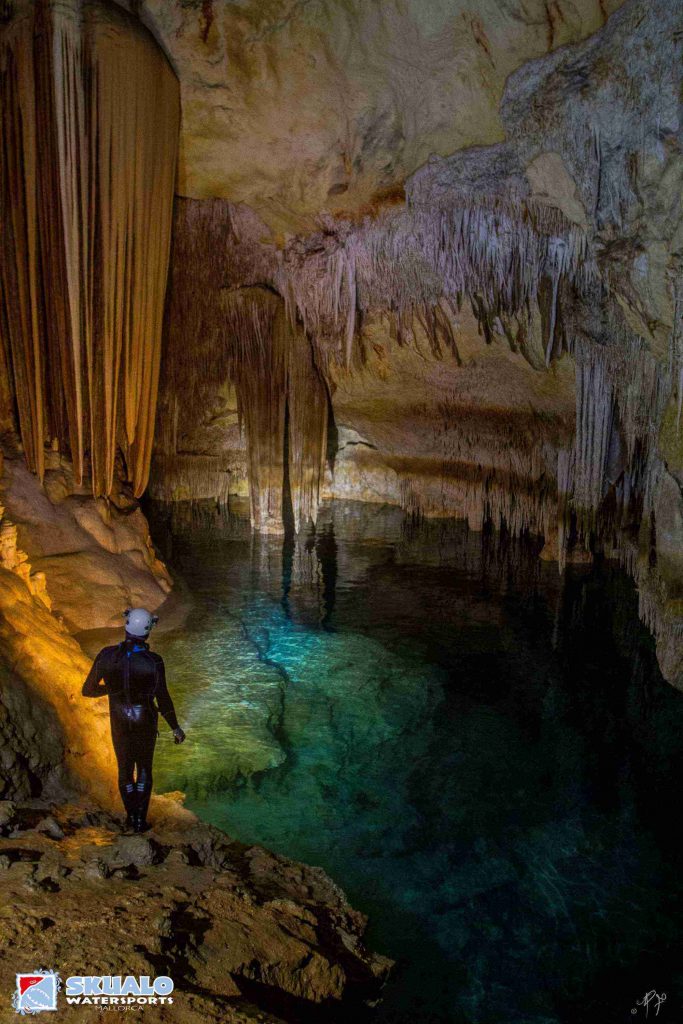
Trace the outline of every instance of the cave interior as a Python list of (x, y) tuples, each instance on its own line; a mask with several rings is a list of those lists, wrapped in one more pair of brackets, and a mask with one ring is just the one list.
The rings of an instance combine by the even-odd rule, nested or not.
[[(247, 592), (255, 571), (279, 610), (331, 636), (336, 616), (377, 639), (392, 617), (391, 602), (378, 596), (362, 624), (344, 595), (370, 566), (399, 609), (403, 590), (425, 609), (421, 627), (407, 610), (401, 621), (445, 652), (449, 643), (439, 601), (465, 616), (487, 615), (479, 596), (460, 606), (473, 563), (498, 566), (489, 607), (502, 616), (504, 575), (523, 606), (534, 576), (558, 607), (556, 634), (590, 637), (591, 573), (622, 574), (603, 591), (613, 633), (622, 606), (638, 645), (620, 641), (622, 673), (657, 679), (670, 701), (683, 689), (683, 242), (681, 132), (682, 8), (668, 0), (371, 0), (8, 0), (0, 6), (0, 730), (6, 756), (0, 772), (0, 827), (12, 865), (11, 845), (45, 819), (30, 809), (48, 800), (55, 841), (76, 830), (73, 807), (92, 802), (90, 829), (110, 830), (117, 794), (105, 712), (79, 706), (79, 686), (101, 637), (120, 627), (123, 608), (139, 604), (168, 617), (167, 649), (182, 661), (183, 603), (199, 605), (204, 577), (254, 643), (249, 667), (271, 724), (282, 694), (263, 629), (277, 637), (282, 621), (254, 624), (225, 580)], [(360, 1002), (388, 970), (382, 958), (356, 954), (361, 919), (318, 880), (309, 884), (314, 918), (310, 971), (280, 933), (252, 969), (231, 964), (222, 990), (208, 968), (183, 1006), (184, 1021), (214, 1020), (205, 992), (233, 1019), (309, 1019), (310, 1005)], [(199, 820), (171, 794), (153, 802), (179, 854), (167, 871), (220, 869), (230, 858), (200, 836), (203, 816), (230, 831), (230, 820), (198, 789)], [(232, 732), (209, 770), (221, 780), (265, 776), (288, 759), (283, 715), (242, 749)], [(191, 899), (168, 904), (182, 947), (160, 940), (144, 964), (185, 969), (204, 932), (196, 899), (209, 900), (205, 878)], [(458, 551), (450, 595), (417, 585), (436, 550)], [(579, 1020), (568, 995), (558, 1011), (516, 1003), (519, 1021)], [(469, 996), (450, 1020), (484, 1022), (504, 1005)], [(80, 877), (134, 877), (115, 858), (99, 869), (90, 852)], [(314, 845), (277, 849), (280, 834), (266, 822), (262, 832), (279, 854), (324, 859)], [(276, 886), (274, 861), (262, 868), (249, 846), (254, 886)], [(360, 680), (382, 656), (368, 648), (348, 655)], [(311, 796), (302, 782), (290, 792), (292, 817)], [(355, 936), (347, 950), (328, 937), (333, 922)], [(304, 899), (292, 875), (281, 881), (285, 900)], [(232, 873), (245, 873), (246, 853), (232, 848)], [(258, 819), (252, 805), (242, 811), (245, 835)], [(138, 851), (137, 875), (159, 860)], [(343, 888), (345, 863), (327, 860)], [(358, 717), (380, 714), (368, 698)], [(406, 583), (390, 575), (398, 558)], [(240, 945), (231, 931), (215, 942)]]

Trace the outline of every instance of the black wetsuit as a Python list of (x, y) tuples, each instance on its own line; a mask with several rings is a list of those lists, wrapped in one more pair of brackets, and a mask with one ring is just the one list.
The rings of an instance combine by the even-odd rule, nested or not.
[(144, 821), (151, 796), (153, 777), (152, 772), (153, 756), (158, 730), (158, 714), (162, 713), (172, 731), (179, 727), (173, 703), (166, 685), (164, 662), (160, 655), (150, 650), (149, 645), (140, 639), (127, 638), (119, 644), (104, 648), (97, 656), (82, 688), (82, 695), (90, 697), (108, 696), (112, 739), (118, 765), (118, 783), (123, 803), (129, 817), (136, 815)]

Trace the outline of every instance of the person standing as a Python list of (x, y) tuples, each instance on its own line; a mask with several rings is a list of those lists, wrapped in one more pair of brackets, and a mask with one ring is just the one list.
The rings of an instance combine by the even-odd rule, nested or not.
[(158, 715), (162, 715), (171, 729), (177, 744), (185, 741), (185, 733), (179, 725), (173, 703), (167, 687), (163, 659), (158, 653), (151, 651), (147, 639), (158, 618), (142, 607), (124, 611), (126, 623), (125, 638), (120, 644), (103, 648), (96, 657), (82, 688), (82, 696), (90, 697), (108, 696), (112, 740), (118, 766), (118, 785), (126, 815), (125, 827), (139, 833), (148, 829), (147, 814), (153, 783), (153, 758), (158, 729)]

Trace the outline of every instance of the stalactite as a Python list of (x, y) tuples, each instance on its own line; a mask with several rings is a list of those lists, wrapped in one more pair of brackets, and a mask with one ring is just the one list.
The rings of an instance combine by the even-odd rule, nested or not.
[(324, 385), (313, 363), (311, 346), (302, 329), (289, 324), (283, 303), (273, 294), (255, 289), (233, 292), (226, 297), (225, 312), (230, 348), (231, 378), (237, 389), (240, 413), (247, 435), (252, 522), (257, 529), (266, 532), (280, 532), (284, 526), (283, 491), (285, 471), (284, 458), (287, 450), (289, 483), (295, 530), (310, 520), (315, 521), (326, 447), (327, 397)]
[[(582, 337), (573, 339), (569, 347), (576, 361), (576, 433), (573, 448), (558, 450), (558, 530), (563, 568), (570, 516), (575, 515), (577, 528), (587, 543), (610, 538), (608, 545), (632, 574), (636, 574), (637, 553), (621, 530), (633, 510), (636, 523), (651, 514), (656, 497), (661, 466), (657, 451), (657, 437), (662, 415), (671, 390), (671, 381), (641, 339), (613, 324), (610, 338), (602, 344)], [(610, 469), (610, 454), (622, 447), (619, 465)], [(608, 492), (612, 494), (610, 509), (604, 509), (603, 503)]]
[(316, 522), (321, 484), (323, 475), (327, 444), (328, 397), (326, 387), (313, 362), (311, 345), (301, 328), (292, 330), (282, 309), (280, 330), (286, 330), (289, 336), (288, 365), (287, 375), (288, 379), (289, 477), (295, 527), (297, 531), (308, 522)]
[(287, 394), (287, 346), (284, 332), (275, 329), (278, 299), (269, 293), (252, 293), (244, 291), (229, 295), (225, 312), (231, 355), (231, 375), (238, 393), (240, 416), (247, 434), (251, 514), (253, 527), (263, 532), (281, 532), (283, 524), (284, 447)]
[(607, 377), (604, 358), (597, 347), (592, 346), (583, 351), (576, 368), (576, 402), (577, 406), (573, 495), (575, 505), (584, 510), (596, 511), (604, 494), (607, 453), (614, 420), (614, 404), (611, 384)]
[(407, 460), (389, 458), (388, 463), (399, 475), (402, 507), (412, 514), (466, 519), (471, 529), (481, 531), (486, 523), (492, 523), (497, 530), (503, 528), (516, 537), (525, 533), (545, 535), (554, 523), (557, 506), (557, 494), (553, 481), (543, 478), (519, 476), (498, 468), (486, 468), (469, 464), (451, 464), (443, 467), (441, 475), (434, 475), (432, 464), (427, 465), (423, 474)]
[[(448, 318), (441, 315), (448, 306), (459, 307), (465, 295), (476, 302), (483, 324), (506, 313), (525, 317), (537, 303), (541, 281), (548, 280), (553, 292), (551, 339), (555, 334), (556, 307), (562, 282), (571, 283), (580, 293), (596, 282), (597, 268), (586, 234), (558, 210), (523, 198), (484, 195), (454, 198), (441, 207), (428, 207), (417, 201), (357, 226), (336, 221), (322, 232), (305, 239), (294, 239), (283, 252), (261, 244), (262, 225), (245, 222), (243, 212), (224, 201), (179, 201), (175, 232), (178, 265), (211, 261), (213, 269), (202, 274), (205, 287), (254, 284), (269, 286), (282, 296), (293, 327), (300, 321), (315, 347), (316, 364), (326, 378), (333, 362), (351, 369), (358, 349), (360, 320), (374, 313), (385, 310), (394, 316), (400, 338), (410, 338), (410, 325), (416, 315), (433, 326), (428, 333), (435, 351), (445, 347), (458, 354), (454, 337), (448, 337)], [(174, 273), (173, 290), (185, 296), (175, 303), (176, 316), (181, 316), (193, 336), (208, 316), (192, 307), (187, 286)], [(548, 361), (558, 352), (558, 346), (548, 342)], [(206, 287), (198, 301), (206, 303)]]
[(683, 648), (683, 621), (675, 606), (671, 608), (666, 590), (657, 575), (646, 571), (637, 565), (633, 573), (638, 584), (639, 616), (657, 640), (657, 657), (665, 677), (673, 680), (680, 676), (681, 666), (681, 652)]
[(219, 505), (228, 505), (231, 491), (230, 468), (220, 456), (184, 455), (176, 453), (169, 455), (156, 453), (152, 465), (150, 477), (150, 489), (155, 499), (166, 502), (201, 499), (214, 501)]
[(594, 281), (598, 272), (585, 233), (555, 209), (528, 201), (480, 198), (452, 200), (449, 205), (435, 208), (414, 204), (357, 227), (339, 225), (336, 231), (292, 243), (274, 272), (274, 282), (281, 293), (291, 295), (287, 306), (301, 318), (307, 331), (315, 338), (334, 341), (339, 362), (350, 364), (350, 342), (357, 314), (386, 310), (404, 313), (417, 306), (433, 308), (443, 299), (458, 303), (464, 295), (475, 297), (492, 313), (515, 313), (537, 301), (539, 282), (546, 277), (552, 282), (553, 299), (548, 361), (552, 355), (557, 295), (561, 280), (571, 281), (580, 291)]
[(580, 290), (596, 278), (595, 262), (583, 230), (569, 223), (559, 211), (524, 200), (492, 200), (483, 195), (453, 202), (443, 209), (405, 208), (356, 227), (336, 221), (325, 231), (304, 239), (294, 239), (283, 252), (261, 242), (265, 229), (256, 216), (223, 200), (179, 200), (176, 205), (174, 263), (179, 269), (191, 263), (201, 283), (194, 291), (181, 280), (182, 270), (173, 276), (173, 293), (184, 293), (173, 305), (194, 338), (205, 315), (199, 306), (211, 300), (206, 288), (264, 285), (282, 295), (291, 323), (301, 321), (307, 334), (314, 339), (321, 368), (333, 358), (348, 365), (350, 345), (358, 341), (359, 316), (385, 309), (405, 323), (416, 309), (433, 310), (443, 301), (459, 307), (464, 296), (478, 295), (492, 317), (505, 310), (525, 311), (534, 302), (542, 279), (569, 280)]
[(679, 268), (675, 278), (672, 282), (671, 287), (673, 303), (673, 322), (670, 336), (669, 359), (669, 370), (672, 382), (676, 395), (676, 419), (677, 429), (680, 430), (683, 407), (683, 269)]
[[(213, 378), (238, 380), (240, 371), (233, 358), (250, 336), (256, 310), (229, 313), (226, 297), (236, 311), (256, 293), (269, 296), (269, 288), (283, 297), (292, 336), (306, 339), (302, 352), (314, 348), (315, 374), (310, 361), (293, 363), (297, 372), (318, 386), (332, 375), (334, 362), (353, 372), (362, 360), (363, 341), (357, 324), (377, 310), (388, 312), (398, 341), (419, 346), (418, 337), (426, 337), (435, 357), (459, 353), (452, 315), (467, 295), (474, 300), (484, 329), (492, 329), (506, 311), (517, 310), (523, 321), (537, 301), (541, 279), (549, 281), (555, 310), (561, 281), (570, 281), (581, 290), (593, 281), (595, 269), (585, 235), (554, 209), (481, 197), (433, 210), (415, 205), (358, 227), (334, 225), (325, 233), (294, 242), (281, 254), (257, 243), (253, 225), (234, 224), (238, 211), (228, 203), (180, 201), (176, 218), (168, 352), (182, 352), (188, 337), (193, 338), (193, 364), (169, 386), (179, 395), (191, 394), (199, 409), (205, 381)], [(472, 522), (481, 521), (486, 501), (491, 515), (515, 528), (540, 530), (547, 521), (551, 500), (546, 485), (536, 483), (529, 465), (502, 464), (486, 483), (470, 483), (464, 491), (447, 470), (440, 498), (414, 481), (413, 492), (426, 508), (462, 507)], [(252, 417), (247, 426), (253, 503), (261, 489), (262, 465), (277, 462), (256, 424), (260, 399), (254, 388), (271, 388), (283, 368), (269, 369), (274, 355), (256, 346), (262, 364), (245, 359), (249, 346), (241, 352), (242, 385)], [(298, 405), (293, 370), (286, 385), (290, 435), (290, 461), (306, 443), (310, 449), (303, 462), (316, 490), (323, 448), (324, 386), (314, 401)], [(314, 517), (316, 501), (293, 494), (295, 519), (298, 524)], [(270, 393), (276, 427), (266, 428), (266, 438), (278, 432), (284, 415), (283, 389)], [(290, 463), (290, 484), (303, 495), (313, 492)], [(272, 489), (265, 478), (264, 501), (279, 514), (277, 484)], [(516, 498), (503, 499), (504, 485), (521, 481)], [(163, 439), (169, 425), (161, 423), (157, 435), (164, 452), (175, 449)], [(234, 285), (257, 280), (268, 288), (239, 288)], [(261, 383), (248, 382), (246, 373), (250, 367)], [(183, 273), (189, 262), (202, 273)], [(261, 510), (253, 508), (254, 522), (263, 520)], [(301, 421), (301, 441), (293, 436)], [(234, 340), (225, 343), (226, 330)]]
[[(353, 371), (362, 361), (362, 338), (356, 324), (381, 309), (390, 316), (397, 341), (418, 346), (418, 336), (426, 336), (436, 357), (448, 350), (457, 356), (457, 341), (451, 325), (452, 311), (469, 295), (483, 330), (492, 332), (515, 316), (522, 325), (539, 302), (541, 282), (547, 282), (545, 365), (568, 346), (578, 363), (576, 439), (572, 448), (560, 443), (556, 457), (558, 492), (545, 481), (556, 475), (546, 468), (536, 476), (528, 465), (495, 466), (487, 478), (465, 484), (446, 465), (439, 494), (419, 476), (405, 475), (406, 503), (434, 514), (460, 510), (474, 523), (489, 515), (514, 530), (540, 529), (551, 526), (550, 510), (558, 500), (562, 558), (569, 516), (578, 513), (586, 535), (596, 522), (601, 501), (613, 484), (617, 503), (626, 508), (655, 484), (651, 410), (659, 407), (664, 388), (642, 343), (632, 342), (614, 325), (609, 345), (586, 339), (572, 342), (559, 318), (560, 295), (571, 285), (574, 301), (602, 302), (595, 262), (585, 233), (553, 208), (484, 197), (452, 200), (442, 208), (425, 208), (418, 203), (356, 227), (336, 223), (310, 239), (294, 241), (282, 255), (255, 245), (246, 231), (239, 238), (230, 221), (234, 211), (227, 203), (201, 214), (189, 204), (184, 212), (188, 248), (200, 245), (199, 232), (209, 228), (212, 253), (221, 249), (216, 232), (223, 231), (222, 249), (252, 276), (268, 282), (282, 297), (292, 325), (300, 320), (315, 349), (315, 365), (323, 379), (329, 379), (333, 361)], [(616, 482), (607, 478), (608, 466), (620, 433), (624, 433), (626, 468)], [(230, 269), (227, 260), (213, 263), (216, 281)], [(511, 348), (517, 344), (508, 330)], [(514, 493), (503, 496), (508, 485)]]
[(37, 218), (35, 181), (39, 163), (36, 154), (35, 123), (36, 119), (32, 51), (32, 34), (27, 24), (20, 24), (10, 39), (10, 45), (0, 49), (0, 87), (2, 146), (0, 153), (0, 229), (2, 233), (0, 280), (22, 442), (28, 466), (42, 478), (44, 470), (45, 412), (44, 349), (42, 343)]
[(548, 251), (552, 261), (550, 275), (552, 284), (551, 313), (546, 350), (546, 366), (550, 365), (555, 343), (555, 335), (557, 316), (558, 293), (560, 280), (567, 270), (564, 264), (564, 258), (567, 251), (567, 246), (563, 239), (553, 239)]
[(84, 363), (85, 341), (89, 333), (85, 319), (89, 314), (92, 293), (88, 271), (88, 211), (89, 152), (84, 91), (80, 86), (84, 71), (84, 54), (79, 32), (74, 30), (69, 11), (57, 8), (52, 12), (43, 3), (35, 8), (34, 67), (36, 98), (36, 133), (41, 142), (41, 162), (38, 192), (40, 220), (41, 276), (51, 286), (43, 289), (45, 305), (44, 329), (46, 339), (50, 404), (54, 417), (52, 434), (69, 447), (77, 483), (82, 483), (86, 448), (85, 431), (89, 417), (87, 379)]
[(575, 460), (575, 448), (566, 448), (560, 447), (557, 454), (557, 489), (558, 493), (557, 516), (558, 544), (558, 563), (559, 573), (563, 573), (566, 565), (571, 508), (571, 494)]
[[(218, 382), (232, 381), (237, 392), (239, 417), (247, 438), (249, 484), (252, 525), (263, 533), (283, 531), (283, 491), (285, 475), (285, 448), (295, 529), (315, 520), (326, 449), (327, 413), (327, 391), (314, 362), (312, 346), (300, 324), (292, 328), (283, 300), (271, 290), (260, 287), (209, 289), (205, 280), (199, 287), (204, 300), (197, 305), (191, 293), (197, 286), (197, 279), (176, 281), (175, 275), (168, 323), (163, 396), (158, 416), (155, 479), (165, 471), (173, 481), (182, 473), (179, 490), (192, 496), (205, 493), (206, 460), (196, 459), (196, 478), (192, 477), (192, 460), (177, 456), (176, 424), (179, 401), (184, 403), (183, 415), (197, 417)], [(192, 347), (187, 346), (187, 310), (194, 318)], [(174, 459), (178, 462), (177, 470), (171, 469)], [(210, 265), (203, 271), (210, 277)], [(157, 483), (154, 492), (163, 493)]]
[(0, 274), (21, 434), (29, 466), (42, 476), (44, 441), (51, 435), (70, 451), (77, 476), (81, 478), (89, 451), (93, 493), (107, 496), (112, 488), (117, 447), (123, 447), (136, 496), (143, 492), (148, 478), (159, 369), (162, 318), (169, 253), (179, 116), (178, 83), (164, 55), (141, 24), (113, 5), (75, 1), (56, 4), (45, 1), (35, 5), (11, 25), (0, 48), (0, 86), (2, 90), (2, 147), (0, 151), (0, 190), (3, 228), (0, 249)]

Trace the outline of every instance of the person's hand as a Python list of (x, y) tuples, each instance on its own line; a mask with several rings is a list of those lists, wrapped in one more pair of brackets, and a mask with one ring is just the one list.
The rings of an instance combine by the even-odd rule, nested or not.
[(174, 743), (178, 744), (182, 743), (185, 739), (186, 735), (182, 728), (178, 727), (173, 731), (174, 739)]

